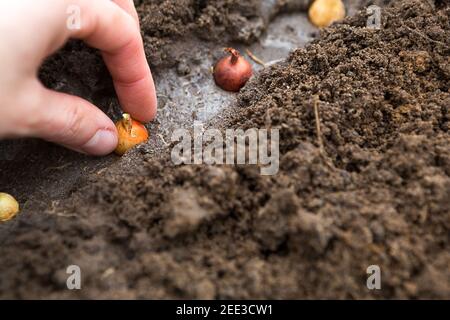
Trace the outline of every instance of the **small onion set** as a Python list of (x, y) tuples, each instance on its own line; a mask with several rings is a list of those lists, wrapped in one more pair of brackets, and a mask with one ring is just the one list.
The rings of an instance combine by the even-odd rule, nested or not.
[(19, 210), (19, 205), (17, 201), (10, 195), (6, 193), (0, 193), (0, 223), (6, 222), (12, 219), (18, 214)]
[(345, 18), (346, 12), (344, 4), (342, 0), (316, 0), (310, 5), (308, 13), (310, 21), (317, 27), (322, 28), (330, 26), (332, 23), (343, 20)]
[(240, 54), (236, 49), (230, 48), (226, 48), (225, 52), (229, 53), (229, 55), (224, 57), (218, 61), (214, 68), (213, 73), (216, 84), (221, 88), (226, 91), (234, 92), (238, 92), (247, 82), (251, 77), (253, 73), (252, 67), (250, 63), (243, 57)]
[(130, 114), (124, 114), (122, 119), (116, 123), (116, 127), (118, 131), (118, 145), (116, 149), (115, 148), (115, 153), (121, 156), (125, 154), (129, 150), (137, 145), (142, 143), (148, 140), (149, 136), (148, 132), (145, 126), (141, 123), (131, 118)]

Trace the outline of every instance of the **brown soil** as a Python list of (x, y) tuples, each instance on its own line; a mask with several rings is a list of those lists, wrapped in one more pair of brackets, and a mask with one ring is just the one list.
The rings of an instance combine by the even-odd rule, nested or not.
[[(154, 140), (122, 158), (89, 159), (38, 141), (8, 143), (2, 146), (15, 161), (0, 160), (0, 189), (18, 196), (22, 203), (26, 201), (24, 213), (10, 224), (0, 226), (0, 298), (333, 298), (450, 298), (450, 74), (450, 1), (437, 1), (434, 10), (427, 0), (403, 0), (383, 10), (383, 28), (379, 30), (365, 29), (366, 15), (362, 12), (327, 30), (307, 48), (294, 51), (286, 62), (264, 70), (240, 93), (235, 112), (220, 124), (220, 128), (280, 128), (280, 172), (274, 176), (260, 176), (258, 166), (173, 166), (166, 148)], [(179, 1), (138, 1), (149, 54), (157, 72), (165, 70), (167, 56), (160, 56), (177, 38), (188, 34), (212, 41), (231, 35), (230, 40), (251, 41), (258, 33), (240, 39), (237, 20), (245, 26), (254, 25), (256, 2), (228, 1), (186, 1), (183, 11)], [(64, 48), (69, 58), (58, 55), (44, 67), (41, 77), (49, 86), (82, 95), (102, 106), (112, 115), (118, 112), (106, 71), (95, 54), (75, 42)], [(66, 266), (78, 264), (83, 271), (83, 289), (78, 291), (65, 290)], [(366, 287), (366, 267), (376, 264), (382, 269), (382, 290), (369, 291)], [(315, 98), (318, 104), (324, 149), (318, 144), (314, 108)], [(13, 153), (19, 143), (27, 143), (29, 147), (25, 155)], [(73, 171), (63, 174), (61, 164)], [(78, 68), (75, 61), (87, 62)]]

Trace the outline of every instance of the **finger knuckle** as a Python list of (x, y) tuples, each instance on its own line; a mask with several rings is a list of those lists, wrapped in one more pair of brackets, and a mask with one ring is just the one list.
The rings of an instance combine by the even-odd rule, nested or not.
[(75, 138), (79, 137), (82, 127), (82, 116), (79, 108), (75, 107), (76, 108), (66, 108), (64, 115), (62, 118), (64, 120), (59, 124), (59, 128), (56, 128), (57, 131), (61, 137), (61, 138), (71, 140)]

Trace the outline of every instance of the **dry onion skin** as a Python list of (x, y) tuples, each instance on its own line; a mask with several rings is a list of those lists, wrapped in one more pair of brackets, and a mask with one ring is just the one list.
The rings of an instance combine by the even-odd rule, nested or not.
[(141, 123), (131, 118), (130, 114), (124, 114), (122, 119), (116, 123), (116, 127), (118, 131), (118, 145), (116, 149), (115, 148), (115, 153), (121, 156), (125, 154), (129, 150), (137, 145), (147, 141), (149, 137), (148, 131), (145, 126)]
[(4, 193), (0, 193), (0, 223), (6, 222), (12, 219), (18, 214), (19, 210), (19, 205), (17, 201), (11, 195)]
[(213, 70), (214, 78), (217, 85), (221, 88), (226, 91), (234, 92), (238, 92), (247, 82), (251, 77), (253, 73), (252, 67), (250, 63), (243, 57), (240, 54), (236, 49), (230, 48), (226, 48), (225, 50), (229, 55), (219, 60), (215, 66)]
[(310, 21), (316, 26), (320, 28), (327, 27), (333, 23), (338, 21), (342, 21), (345, 17), (346, 13), (345, 6), (342, 0), (315, 0), (311, 5), (308, 12)]

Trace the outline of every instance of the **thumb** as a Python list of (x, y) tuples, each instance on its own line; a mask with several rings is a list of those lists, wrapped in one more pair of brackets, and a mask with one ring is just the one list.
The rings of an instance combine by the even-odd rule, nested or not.
[(100, 110), (89, 102), (81, 98), (74, 96), (49, 90), (40, 85), (37, 90), (38, 102), (32, 112), (28, 130), (30, 135), (60, 144), (76, 151), (99, 156), (109, 154), (116, 148), (118, 141), (116, 128), (113, 122)]

